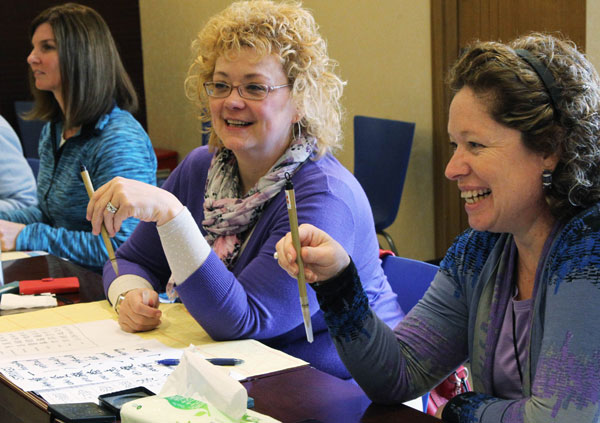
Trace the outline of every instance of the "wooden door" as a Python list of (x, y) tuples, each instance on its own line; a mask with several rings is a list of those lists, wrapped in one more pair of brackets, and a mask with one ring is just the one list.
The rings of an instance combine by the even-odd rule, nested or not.
[(534, 31), (560, 33), (575, 42), (581, 50), (585, 49), (586, 16), (585, 18), (586, 0), (431, 0), (433, 112), (433, 151), (435, 222), (435, 257), (442, 257), (456, 236), (468, 227), (467, 217), (455, 183), (445, 179), (444, 170), (451, 153), (447, 132), (447, 117), (451, 96), (444, 83), (447, 70), (458, 57), (460, 49), (473, 40), (494, 40), (507, 42), (519, 35)]

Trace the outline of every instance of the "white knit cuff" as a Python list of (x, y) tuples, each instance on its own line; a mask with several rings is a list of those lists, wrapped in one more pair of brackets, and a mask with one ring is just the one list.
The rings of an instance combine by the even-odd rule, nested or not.
[(173, 219), (157, 228), (165, 254), (175, 282), (177, 286), (182, 283), (204, 263), (211, 251), (211, 248), (203, 236), (196, 222), (186, 207)]

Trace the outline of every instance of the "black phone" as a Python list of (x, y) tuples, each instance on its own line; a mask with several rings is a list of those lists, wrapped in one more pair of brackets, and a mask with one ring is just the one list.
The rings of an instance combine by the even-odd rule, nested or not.
[(82, 403), (49, 404), (48, 408), (52, 418), (57, 418), (66, 423), (109, 423), (116, 422), (116, 417), (115, 413), (92, 402), (84, 402)]
[(117, 415), (120, 415), (120, 410), (122, 405), (127, 402), (149, 396), (155, 395), (152, 391), (142, 386), (100, 395), (98, 398), (101, 404), (113, 412)]

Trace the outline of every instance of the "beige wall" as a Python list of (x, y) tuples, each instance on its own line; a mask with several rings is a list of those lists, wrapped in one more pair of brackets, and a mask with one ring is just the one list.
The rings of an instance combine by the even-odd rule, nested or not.
[[(379, 0), (374, 3), (361, 0), (304, 0), (304, 6), (312, 10), (324, 36), (328, 41), (330, 56), (339, 62), (339, 72), (347, 84), (343, 101), (346, 112), (344, 128), (345, 148), (337, 156), (348, 169), (353, 170), (353, 142), (352, 119), (356, 114), (416, 122), (416, 131), (410, 162), (399, 213), (395, 223), (389, 230), (401, 255), (418, 259), (432, 259), (434, 250), (432, 166), (432, 119), (431, 86), (430, 10), (428, 1), (398, 0)], [(183, 83), (190, 60), (190, 43), (208, 17), (224, 8), (231, 1), (219, 0), (141, 0), (140, 4), (148, 126), (154, 146), (177, 150), (182, 157), (201, 143), (198, 124), (190, 105), (184, 94)]]
[(589, 58), (596, 68), (596, 69), (600, 69), (600, 33), (597, 28), (596, 24), (600, 24), (600, 1), (596, 0), (587, 0), (586, 5), (586, 52)]

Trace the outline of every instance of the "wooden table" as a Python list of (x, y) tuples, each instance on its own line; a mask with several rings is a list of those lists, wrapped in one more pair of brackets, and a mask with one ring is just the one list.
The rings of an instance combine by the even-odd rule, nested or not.
[[(90, 302), (105, 299), (103, 288), (101, 275), (86, 269), (78, 265), (52, 255), (43, 255), (39, 256), (2, 262), (5, 283), (20, 280), (40, 279), (48, 277), (70, 277), (74, 276), (78, 277), (80, 284), (80, 289), (79, 293), (61, 294), (56, 298), (59, 300), (59, 305), (82, 302)], [(17, 309), (17, 310), (0, 311), (0, 315), (19, 313), (32, 310)]]
[(384, 423), (388, 422), (403, 423), (440, 423), (438, 419), (403, 405), (391, 406), (373, 405), (361, 389), (352, 382), (345, 381), (310, 367), (302, 367), (270, 375), (262, 376), (243, 383), (251, 397), (255, 400), (255, 411), (269, 415), (285, 423), (352, 423), (356, 422), (369, 423)]

